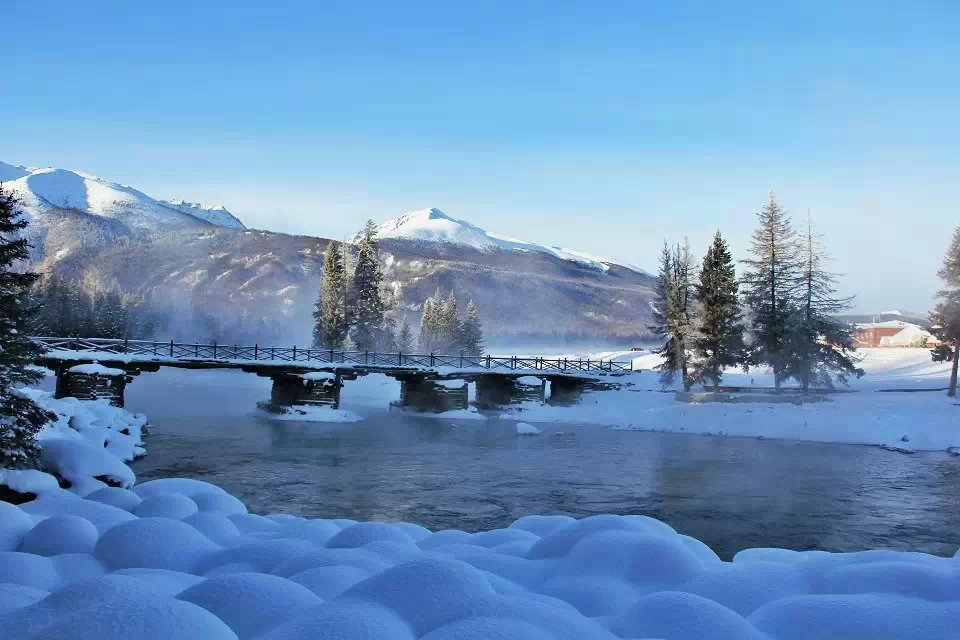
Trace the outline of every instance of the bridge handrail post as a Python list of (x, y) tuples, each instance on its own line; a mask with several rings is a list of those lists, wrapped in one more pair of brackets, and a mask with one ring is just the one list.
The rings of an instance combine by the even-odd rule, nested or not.
[(464, 357), (463, 351), (461, 349), (460, 356), (460, 368), (462, 369), (464, 365), (463, 363)]
[(217, 343), (214, 339), (213, 346), (213, 353), (212, 355), (213, 359), (217, 359)]
[(174, 340), (172, 339), (170, 340), (169, 349), (169, 353), (171, 358), (173, 358), (174, 354)]
[(492, 358), (490, 354), (488, 354), (486, 360), (486, 369), (490, 369), (491, 368)]
[(430, 357), (430, 366), (432, 367), (434, 366), (435, 358), (434, 354), (435, 353), (431, 352)]
[(292, 351), (292, 358), (293, 362), (296, 362), (297, 358), (297, 349), (296, 345), (294, 345)]
[(276, 347), (272, 346), (270, 348), (270, 359), (271, 361), (275, 359), (275, 348)]
[(195, 357), (199, 357), (199, 344), (195, 342)]
[(563, 367), (564, 371), (566, 371), (568, 367), (568, 359), (565, 357), (563, 360)]
[(156, 356), (157, 356), (158, 349), (158, 345), (157, 341), (154, 341), (153, 344), (153, 355)]
[(398, 365), (396, 366), (402, 366), (403, 361), (402, 352), (403, 351), (398, 351)]
[(125, 336), (124, 341), (123, 348), (123, 352), (124, 354), (128, 353), (128, 340)]
[(365, 364), (369, 364), (369, 350), (365, 350)]
[(258, 359), (258, 343), (255, 343), (254, 350), (254, 361), (257, 361)]

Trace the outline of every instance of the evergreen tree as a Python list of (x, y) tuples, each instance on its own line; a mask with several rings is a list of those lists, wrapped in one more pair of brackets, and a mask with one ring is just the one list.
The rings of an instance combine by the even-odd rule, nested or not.
[(460, 337), (460, 328), (458, 308), (456, 297), (452, 289), (443, 305), (443, 309), (438, 332), (440, 336), (440, 350), (450, 354), (454, 354), (459, 353), (460, 349), (459, 339)]
[(789, 374), (791, 355), (788, 348), (791, 330), (790, 323), (796, 312), (796, 295), (802, 279), (802, 267), (797, 240), (789, 217), (771, 192), (768, 203), (758, 214), (758, 227), (754, 232), (750, 251), (752, 258), (743, 261), (747, 268), (741, 280), (745, 302), (750, 311), (751, 343), (750, 364), (767, 365), (772, 369), (776, 387), (780, 388), (782, 382)]
[(698, 281), (695, 288), (696, 301), (699, 310), (696, 336), (692, 339), (693, 365), (692, 377), (694, 381), (719, 386), (724, 368), (735, 366), (743, 362), (743, 328), (739, 309), (738, 288), (733, 260), (727, 244), (718, 231), (704, 258)]
[(381, 293), (382, 276), (379, 263), (379, 250), (376, 238), (376, 224), (370, 219), (364, 229), (359, 243), (356, 264), (354, 272), (352, 292), (353, 308), (351, 312), (352, 336), (357, 350), (376, 350), (384, 321), (384, 308)]
[(108, 338), (121, 338), (128, 337), (128, 313), (119, 291), (115, 290), (96, 292), (93, 298), (93, 327), (89, 334), (95, 337)]
[(465, 318), (460, 327), (459, 345), (463, 354), (471, 356), (481, 356), (484, 352), (484, 342), (482, 326), (475, 303), (471, 300), (467, 306)]
[(400, 353), (412, 353), (414, 346), (414, 340), (412, 331), (409, 323), (406, 317), (404, 316), (400, 323), (396, 338), (396, 350)]
[(795, 316), (792, 321), (789, 345), (790, 363), (790, 375), (799, 381), (803, 390), (807, 391), (811, 385), (833, 387), (833, 378), (846, 385), (848, 375), (863, 376), (863, 371), (856, 366), (851, 355), (854, 348), (850, 325), (835, 319), (836, 314), (850, 306), (852, 298), (837, 298), (835, 288), (836, 276), (823, 268), (826, 256), (820, 245), (820, 239), (814, 234), (812, 222), (808, 214), (806, 230), (802, 239), (800, 255), (802, 261), (801, 282)]
[(313, 314), (314, 319), (313, 344), (318, 348), (338, 349), (342, 347), (348, 331), (347, 304), (347, 277), (345, 264), (341, 248), (332, 240), (328, 245), (325, 254), (320, 290)]
[(441, 334), (441, 327), (444, 321), (444, 302), (439, 287), (438, 287), (432, 297), (427, 299), (424, 303), (420, 330), (419, 345), (419, 350), (424, 353), (434, 353), (439, 347), (439, 342)]
[(948, 396), (956, 397), (958, 366), (960, 362), (960, 226), (954, 232), (951, 242), (938, 275), (943, 281), (945, 286), (935, 294), (939, 301), (930, 314), (931, 332), (941, 343), (931, 351), (934, 362), (952, 362)]
[(665, 339), (664, 345), (655, 352), (663, 357), (663, 362), (655, 368), (660, 374), (660, 385), (671, 386), (678, 372), (685, 389), (689, 390), (692, 380), (689, 372), (691, 340), (693, 336), (693, 280), (695, 268), (689, 246), (686, 241), (672, 250), (665, 244), (660, 260), (660, 268), (656, 288), (656, 298), (653, 315), (654, 323), (649, 327), (655, 334)]
[(29, 367), (43, 350), (28, 339), (31, 310), (28, 305), (29, 290), (39, 276), (33, 273), (14, 270), (15, 265), (28, 259), (29, 244), (19, 234), (28, 224), (21, 217), (15, 197), (0, 187), (0, 467), (20, 468), (36, 464), (40, 451), (35, 438), (41, 427), (55, 417), (17, 390), (18, 386), (38, 383), (43, 378), (42, 373)]

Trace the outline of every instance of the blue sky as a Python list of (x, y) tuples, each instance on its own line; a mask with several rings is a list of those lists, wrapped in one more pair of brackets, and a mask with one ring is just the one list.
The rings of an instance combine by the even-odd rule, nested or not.
[(687, 237), (700, 252), (718, 227), (739, 253), (747, 246), (755, 212), (772, 189), (798, 219), (810, 210), (858, 308), (874, 312), (896, 307), (924, 310), (938, 284), (934, 274), (960, 212), (960, 4), (952, 0), (919, 2), (770, 2), (489, 2), (477, 3), (429, 2), (83, 2), (7, 0), (4, 7), (3, 78), (0, 91), (0, 160), (20, 164), (81, 169), (162, 197), (223, 203), (252, 227), (343, 238), (369, 217), (382, 221), (406, 210), (433, 206), (501, 234), (582, 250), (653, 268), (661, 241)]

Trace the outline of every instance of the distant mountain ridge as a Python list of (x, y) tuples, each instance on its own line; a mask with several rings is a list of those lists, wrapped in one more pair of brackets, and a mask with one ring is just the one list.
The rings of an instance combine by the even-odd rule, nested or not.
[(131, 187), (111, 182), (83, 172), (51, 168), (29, 168), (0, 162), (0, 182), (19, 197), (23, 208), (31, 215), (41, 215), (48, 209), (72, 209), (91, 215), (115, 219), (128, 226), (153, 229), (175, 226), (193, 226), (203, 223), (244, 230), (244, 224), (222, 206), (208, 207), (203, 205), (175, 200), (171, 201), (157, 200)]
[[(393, 241), (405, 241), (413, 243), (436, 243), (464, 247), (480, 251), (500, 250), (505, 251), (530, 251), (548, 254), (560, 259), (579, 263), (604, 272), (617, 263), (612, 260), (595, 256), (584, 252), (553, 246), (547, 246), (497, 235), (468, 222), (454, 218), (435, 207), (407, 212), (378, 226), (377, 233), (380, 240)], [(639, 273), (647, 273), (641, 269), (627, 265), (620, 265)]]
[[(116, 289), (151, 301), (168, 316), (160, 337), (166, 339), (305, 344), (310, 334), (324, 252), (331, 240), (248, 229), (223, 207), (207, 207), (186, 202), (157, 200), (137, 190), (76, 171), (34, 169), (0, 163), (0, 181), (19, 195), (31, 221), (27, 231), (34, 269), (53, 272), (95, 288)], [(522, 340), (541, 337), (593, 341), (627, 341), (646, 334), (650, 320), (653, 278), (640, 270), (578, 252), (503, 238), (432, 208), (406, 214), (380, 226), (384, 286), (397, 311), (415, 327), (419, 324), (423, 301), (437, 289), (477, 303), (488, 337)]]

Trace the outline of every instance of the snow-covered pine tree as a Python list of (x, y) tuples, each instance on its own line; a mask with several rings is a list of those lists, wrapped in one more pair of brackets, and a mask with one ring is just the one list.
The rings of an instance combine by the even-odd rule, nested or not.
[(724, 368), (741, 365), (744, 358), (743, 333), (734, 263), (727, 243), (718, 231), (704, 258), (695, 290), (695, 294), (698, 311), (696, 335), (691, 339), (692, 361), (692, 377), (695, 382), (719, 386)]
[(479, 356), (484, 354), (484, 342), (482, 324), (478, 312), (478, 308), (472, 300), (467, 305), (465, 317), (460, 327), (460, 348), (463, 354), (471, 356)]
[(397, 352), (409, 354), (414, 350), (414, 339), (412, 330), (406, 316), (403, 316), (400, 322), (396, 337)]
[(432, 351), (433, 336), (432, 332), (435, 325), (436, 310), (435, 310), (432, 298), (428, 298), (424, 301), (423, 306), (418, 343), (419, 350), (425, 353)]
[(459, 339), (460, 337), (460, 324), (457, 299), (452, 288), (446, 300), (443, 304), (443, 310), (440, 331), (440, 341), (441, 345), (440, 349), (446, 353), (451, 354), (459, 353), (460, 349)]
[(353, 307), (351, 311), (352, 335), (356, 350), (376, 350), (384, 319), (384, 307), (381, 294), (382, 275), (379, 262), (379, 249), (376, 237), (376, 225), (372, 220), (368, 220), (359, 243), (356, 264), (354, 271), (352, 293)]
[(441, 327), (444, 321), (444, 303), (439, 286), (432, 296), (424, 302), (420, 331), (420, 336), (418, 348), (423, 353), (434, 353), (440, 347), (439, 343), (441, 332)]
[(743, 261), (747, 268), (741, 278), (744, 300), (750, 311), (751, 347), (749, 364), (768, 365), (774, 373), (775, 386), (779, 389), (782, 382), (789, 374), (791, 356), (788, 347), (791, 328), (790, 323), (796, 314), (797, 291), (802, 279), (802, 267), (796, 235), (789, 217), (771, 192), (768, 203), (757, 213), (758, 225), (754, 232), (750, 251), (752, 258)]
[(91, 333), (92, 337), (109, 338), (120, 338), (127, 337), (128, 314), (119, 291), (112, 289), (105, 291), (97, 291), (93, 297), (93, 328)]
[(316, 348), (341, 349), (348, 333), (347, 304), (347, 276), (342, 249), (336, 242), (331, 241), (328, 245), (325, 254), (320, 290), (313, 315), (314, 319), (313, 343)]
[(670, 386), (679, 372), (685, 389), (689, 389), (692, 383), (689, 373), (690, 341), (693, 330), (693, 280), (695, 268), (689, 248), (689, 242), (672, 250), (665, 244), (661, 255), (653, 314), (653, 323), (649, 328), (656, 335), (665, 339), (665, 343), (655, 352), (663, 357), (663, 362), (655, 368), (660, 374), (661, 386)]
[(945, 286), (935, 294), (939, 300), (929, 317), (931, 325), (930, 332), (942, 343), (931, 351), (932, 359), (937, 362), (952, 362), (951, 375), (947, 395), (955, 398), (957, 389), (958, 367), (960, 363), (960, 226), (954, 232), (951, 242), (938, 275), (943, 281)]
[(852, 297), (844, 298), (836, 297), (836, 276), (825, 269), (826, 255), (822, 248), (821, 239), (814, 233), (812, 221), (808, 213), (806, 229), (802, 236), (800, 255), (802, 262), (801, 274), (802, 280), (798, 295), (798, 303), (794, 318), (790, 322), (791, 328), (788, 346), (790, 356), (789, 375), (799, 381), (802, 389), (806, 392), (812, 385), (832, 387), (835, 380), (846, 385), (849, 375), (862, 376), (864, 372), (857, 367), (852, 356), (853, 342), (850, 325), (835, 319), (837, 314), (851, 305)]
[(28, 339), (31, 308), (27, 305), (30, 288), (38, 278), (37, 274), (16, 270), (15, 265), (29, 258), (27, 241), (18, 235), (27, 226), (27, 222), (21, 218), (18, 203), (13, 194), (0, 188), (0, 467), (21, 468), (35, 464), (41, 452), (35, 438), (41, 427), (55, 417), (16, 390), (18, 386), (38, 383), (42, 378), (42, 373), (29, 367), (37, 357), (42, 354), (42, 349)]

